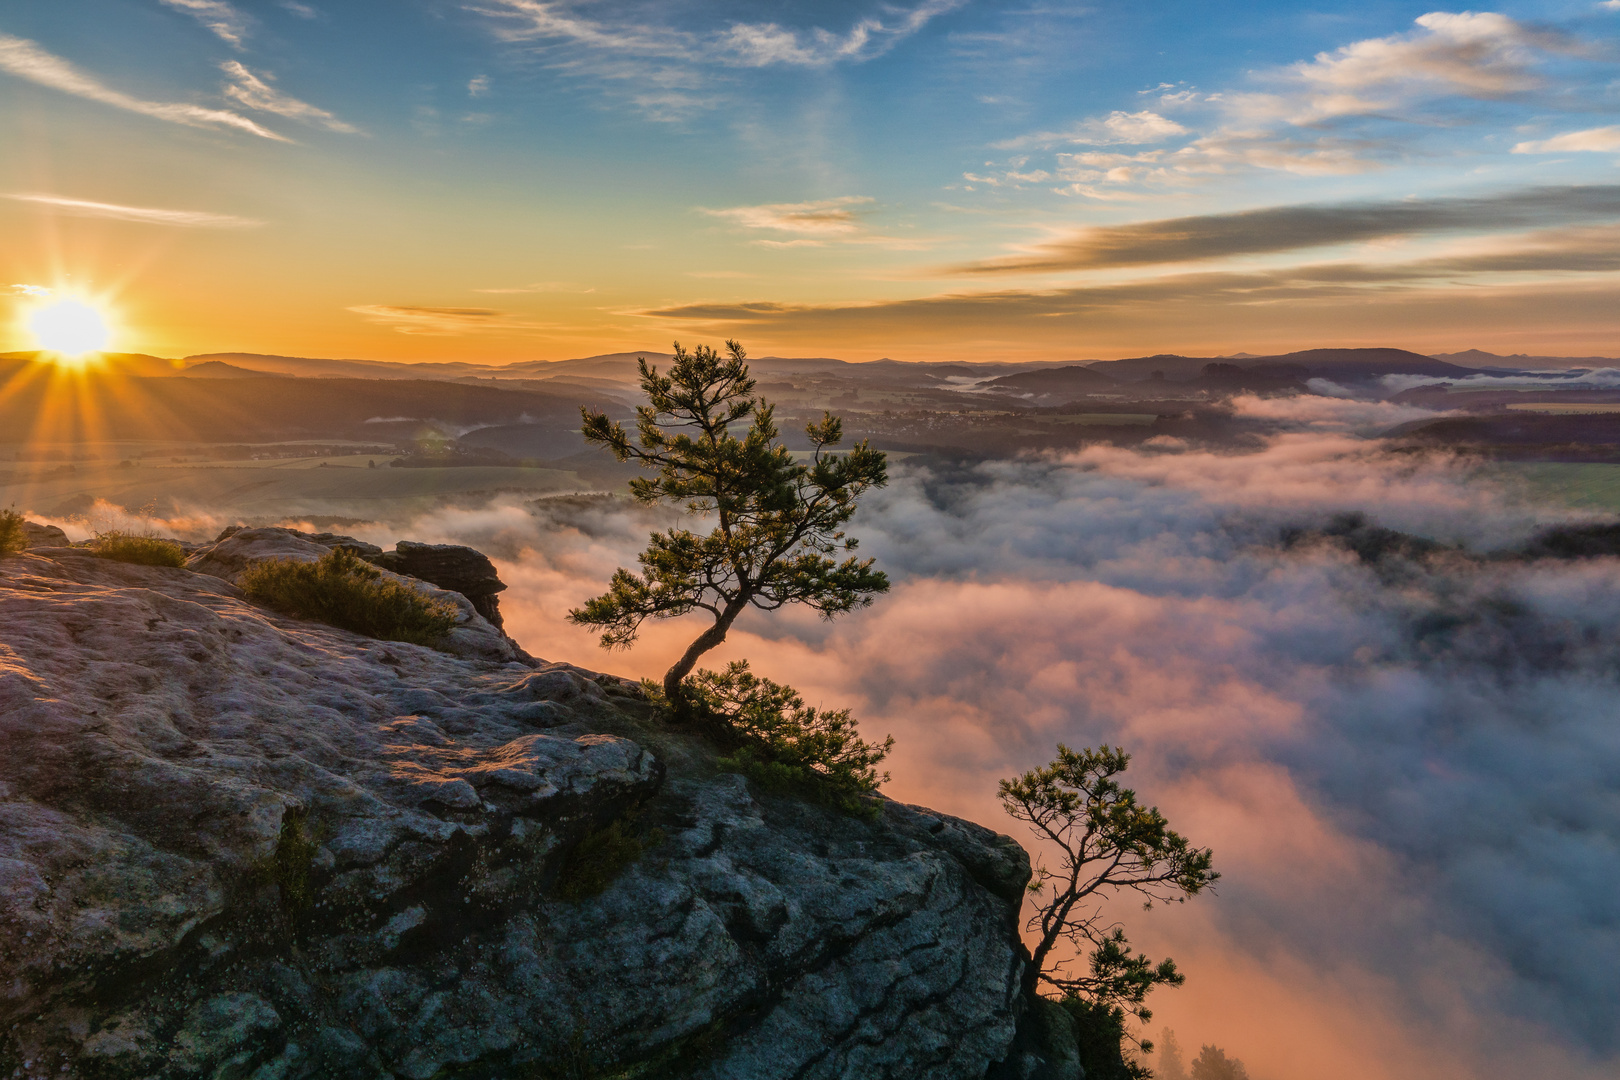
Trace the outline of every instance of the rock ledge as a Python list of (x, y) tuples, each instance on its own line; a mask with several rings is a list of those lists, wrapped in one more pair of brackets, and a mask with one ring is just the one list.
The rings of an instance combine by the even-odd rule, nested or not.
[[(658, 725), (634, 685), (567, 665), (520, 661), (493, 648), (453, 655), (282, 618), (248, 603), (229, 579), (250, 557), (326, 548), (315, 539), (244, 529), (193, 555), (190, 570), (125, 566), (55, 546), (0, 560), (0, 1076), (115, 1078), (495, 1078), (595, 1075), (753, 1079), (871, 1077), (979, 1080), (1012, 1043), (1022, 953), (1015, 922), (1029, 860), (1014, 841), (972, 824), (892, 802), (874, 823), (755, 793), (742, 777), (718, 771), (706, 744)], [(491, 642), (500, 631), (473, 611), (465, 622)]]

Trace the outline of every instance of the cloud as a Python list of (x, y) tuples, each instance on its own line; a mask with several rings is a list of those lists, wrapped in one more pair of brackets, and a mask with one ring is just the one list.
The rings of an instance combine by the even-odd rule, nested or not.
[(1545, 140), (1521, 142), (1514, 146), (1512, 152), (1517, 154), (1534, 153), (1581, 152), (1620, 152), (1620, 125), (1607, 126), (1563, 133)]
[[(1447, 415), (1444, 411), (1386, 401), (1358, 400), (1331, 394), (1312, 393), (1285, 397), (1262, 397), (1255, 395), (1237, 395), (1230, 400), (1229, 406), (1234, 414), (1244, 418), (1269, 422), (1279, 430), (1358, 435), (1370, 438), (1398, 425)], [(1324, 380), (1310, 380), (1325, 390), (1343, 390)]]
[(1039, 245), (1027, 253), (962, 265), (950, 271), (959, 274), (1012, 273), (1048, 273), (1204, 260), (1296, 250), (1397, 236), (1488, 229), (1504, 231), (1534, 225), (1620, 217), (1620, 185), (1581, 187), (1540, 187), (1483, 196), (1281, 207), (1081, 229)]
[(8, 287), (14, 295), (20, 295), (41, 298), (51, 296), (54, 291), (47, 287), (29, 284), (14, 284)]
[(223, 0), (160, 0), (163, 4), (191, 15), (223, 40), (240, 49), (248, 32), (249, 19)]
[(1448, 384), (1463, 390), (1603, 390), (1607, 391), (1620, 390), (1620, 369), (1610, 368), (1529, 371), (1522, 374), (1504, 375), (1483, 374), (1466, 376), (1459, 379), (1443, 379), (1413, 375), (1386, 375), (1379, 381), (1394, 393), (1418, 387)]
[(321, 17), (321, 12), (310, 5), (294, 0), (278, 0), (280, 6), (291, 13), (301, 18), (311, 20)]
[(826, 349), (830, 341), (868, 342), (904, 336), (939, 360), (986, 354), (1037, 359), (1073, 354), (1075, 340), (1085, 340), (1088, 356), (1136, 355), (1146, 335), (1161, 351), (1197, 354), (1262, 343), (1280, 353), (1304, 343), (1354, 347), (1432, 341), (1444, 352), (1459, 340), (1513, 340), (1528, 327), (1550, 327), (1594, 341), (1610, 339), (1615, 331), (1614, 274), (1620, 271), (1620, 242), (1596, 229), (1518, 237), (1492, 249), (1467, 244), (1453, 254), (1409, 261), (1343, 261), (1265, 269), (1176, 273), (1058, 288), (1012, 288), (825, 304), (790, 303), (766, 299), (678, 304), (633, 312), (678, 334), (688, 325), (714, 335), (768, 335), (773, 341)]
[[(1283, 171), (1300, 175), (1347, 175), (1371, 171), (1408, 156), (1437, 129), (1479, 121), (1477, 112), (1436, 113), (1446, 102), (1533, 100), (1555, 109), (1580, 110), (1601, 89), (1558, 81), (1569, 73), (1554, 71), (1553, 61), (1602, 59), (1604, 47), (1554, 29), (1523, 23), (1496, 12), (1432, 12), (1418, 18), (1411, 32), (1361, 40), (1290, 65), (1251, 72), (1251, 79), (1267, 88), (1204, 94), (1163, 84), (1137, 93), (1157, 95), (1161, 109), (1189, 111), (1207, 123), (1200, 133), (1157, 112), (1118, 112), (1086, 120), (1066, 130), (1037, 132), (994, 144), (1004, 148), (1057, 146), (1061, 144), (1144, 145), (1196, 135), (1179, 146), (1141, 153), (1101, 169), (1059, 154), (1063, 194), (1102, 199), (1118, 198), (1117, 189), (1198, 184), (1216, 176), (1255, 169)], [(1586, 140), (1572, 132), (1572, 144), (1551, 149), (1610, 149), (1600, 128)], [(1540, 143), (1522, 143), (1519, 152), (1542, 152)]]
[(186, 103), (167, 103), (142, 100), (110, 88), (66, 61), (44, 50), (33, 41), (0, 34), (0, 69), (38, 84), (89, 100), (169, 122), (200, 128), (227, 127), (276, 141), (291, 142), (287, 138), (261, 126), (250, 119), (233, 112)]
[(857, 208), (871, 204), (876, 200), (862, 196), (845, 196), (836, 198), (809, 202), (768, 204), (720, 209), (698, 208), (702, 213), (725, 220), (746, 228), (771, 230), (815, 236), (845, 236), (857, 232), (860, 226)]
[(1064, 131), (1035, 133), (995, 144), (999, 148), (1047, 147), (1064, 143), (1087, 145), (1143, 144), (1160, 142), (1172, 137), (1189, 133), (1187, 128), (1178, 123), (1152, 111), (1126, 112), (1117, 110), (1104, 117), (1087, 119)]
[(467, 87), (468, 96), (474, 98), (484, 97), (488, 94), (490, 86), (490, 78), (486, 75), (478, 75), (469, 80)]
[(266, 80), (274, 80), (270, 74), (256, 75), (237, 61), (226, 61), (219, 66), (234, 82), (224, 90), (226, 95), (247, 107), (319, 125), (336, 132), (352, 134), (359, 133), (359, 129), (337, 118), (334, 114), (290, 96), (270, 85)]
[(5, 193), (0, 198), (49, 207), (54, 212), (76, 216), (91, 217), (177, 227), (206, 228), (251, 228), (264, 226), (265, 222), (254, 219), (210, 212), (135, 207), (76, 199), (46, 193)]
[(524, 320), (497, 309), (461, 307), (435, 307), (408, 305), (357, 305), (345, 309), (363, 317), (369, 322), (390, 327), (399, 333), (430, 336), (457, 336), (482, 333), (502, 333), (554, 329), (554, 325)]
[(795, 29), (773, 22), (734, 22), (724, 28), (702, 32), (641, 23), (590, 19), (576, 10), (580, 5), (560, 0), (493, 0), (492, 6), (471, 9), (502, 22), (496, 36), (514, 42), (570, 43), (624, 56), (721, 64), (745, 69), (775, 66), (822, 67), (846, 61), (865, 61), (880, 56), (939, 16), (961, 6), (966, 0), (927, 0), (910, 9), (885, 8), (882, 15), (862, 17), (841, 34), (821, 28)]
[(1537, 62), (1550, 55), (1577, 56), (1591, 53), (1590, 47), (1559, 31), (1524, 24), (1496, 12), (1433, 12), (1416, 18), (1417, 29), (1407, 34), (1362, 40), (1289, 67), (1273, 76), (1296, 85), (1287, 96), (1255, 95), (1232, 99), (1237, 110), (1251, 116), (1277, 115), (1301, 125), (1339, 116), (1376, 114), (1400, 110), (1417, 97), (1440, 95), (1490, 100), (1522, 95), (1544, 87), (1545, 79), (1536, 69)]
[(727, 221), (745, 229), (786, 234), (790, 239), (765, 238), (754, 241), (760, 246), (780, 248), (825, 246), (830, 243), (878, 246), (896, 250), (918, 250), (928, 248), (937, 241), (933, 238), (886, 235), (867, 232), (862, 225), (860, 208), (875, 203), (872, 198), (861, 196), (845, 196), (831, 199), (794, 203), (766, 204), (718, 209), (698, 208), (699, 212)]

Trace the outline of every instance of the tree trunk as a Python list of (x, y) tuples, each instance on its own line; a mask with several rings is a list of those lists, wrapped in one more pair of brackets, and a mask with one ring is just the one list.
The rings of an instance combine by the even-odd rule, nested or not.
[(684, 679), (691, 673), (700, 657), (725, 641), (729, 628), (748, 603), (747, 597), (740, 597), (728, 605), (710, 628), (694, 640), (682, 656), (666, 673), (663, 680), (664, 693), (678, 720), (685, 721), (691, 719), (691, 709), (683, 684)]

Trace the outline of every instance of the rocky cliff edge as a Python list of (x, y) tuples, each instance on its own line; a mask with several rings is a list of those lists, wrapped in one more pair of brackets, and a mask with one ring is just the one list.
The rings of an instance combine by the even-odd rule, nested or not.
[(370, 639), (277, 615), (248, 602), (230, 580), (250, 556), (325, 551), (332, 538), (252, 529), (192, 555), (188, 570), (126, 566), (57, 544), (0, 560), (0, 1077), (515, 1078), (523, 1077), (914, 1078), (976, 1080), (1009, 1052), (1022, 954), (1015, 921), (1030, 862), (1016, 842), (971, 823), (888, 801), (874, 822), (754, 791), (743, 777), (719, 771), (707, 744), (660, 724), (634, 684), (572, 666), (527, 659), (466, 602), (457, 654)]

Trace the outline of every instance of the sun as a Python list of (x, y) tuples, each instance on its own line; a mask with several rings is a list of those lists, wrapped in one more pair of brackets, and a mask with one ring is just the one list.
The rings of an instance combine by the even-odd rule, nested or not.
[(76, 356), (106, 350), (112, 335), (106, 317), (96, 306), (78, 299), (64, 298), (36, 308), (28, 318), (29, 327), (41, 349), (70, 356)]

